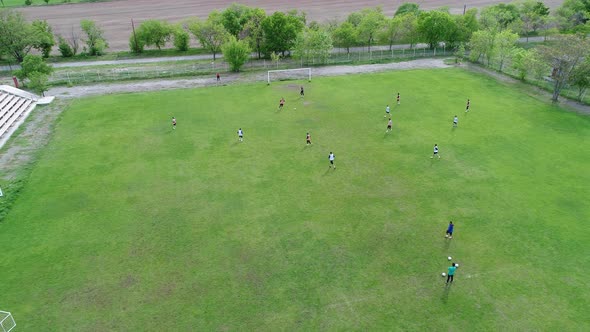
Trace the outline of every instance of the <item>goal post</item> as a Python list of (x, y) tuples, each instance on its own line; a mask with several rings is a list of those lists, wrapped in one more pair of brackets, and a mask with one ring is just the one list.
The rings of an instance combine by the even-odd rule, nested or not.
[(0, 331), (3, 332), (10, 332), (16, 325), (16, 324), (10, 312), (2, 311), (0, 311)]
[(308, 78), (307, 79), (310, 83), (312, 78), (311, 68), (299, 68), (295, 69), (273, 70), (269, 70), (267, 74), (267, 84), (271, 84), (271, 79), (276, 80), (302, 79)]

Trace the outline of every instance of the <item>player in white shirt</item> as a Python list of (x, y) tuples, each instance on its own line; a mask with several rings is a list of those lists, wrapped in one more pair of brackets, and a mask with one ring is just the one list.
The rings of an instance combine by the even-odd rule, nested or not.
[(241, 128), (239, 128), (238, 132), (237, 130), (238, 135), (238, 139), (241, 143), (243, 140), (243, 132)]
[(385, 113), (384, 118), (390, 115), (390, 109), (389, 105), (387, 105), (386, 110), (386, 115)]
[(337, 167), (334, 165), (335, 155), (331, 152), (330, 151), (329, 158), (330, 163), (329, 168), (332, 168), (333, 165), (334, 169)]
[(453, 127), (457, 127), (458, 125), (458, 119), (457, 115), (455, 115), (453, 121)]
[(436, 156), (440, 159), (440, 155), (438, 155), (439, 149), (437, 145), (438, 144), (435, 144), (433, 150), (433, 156), (430, 157), (433, 158)]
[(386, 133), (392, 131), (392, 120), (393, 119), (389, 118), (387, 126)]

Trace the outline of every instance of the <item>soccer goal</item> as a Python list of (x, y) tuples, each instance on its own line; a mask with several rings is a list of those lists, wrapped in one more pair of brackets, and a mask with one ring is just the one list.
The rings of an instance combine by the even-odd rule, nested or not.
[(10, 332), (16, 325), (16, 324), (10, 312), (2, 311), (0, 311), (0, 327), (2, 332)]
[(267, 84), (271, 84), (271, 80), (273, 81), (292, 80), (307, 79), (310, 83), (312, 78), (311, 68), (298, 68), (296, 69), (272, 70), (268, 71)]

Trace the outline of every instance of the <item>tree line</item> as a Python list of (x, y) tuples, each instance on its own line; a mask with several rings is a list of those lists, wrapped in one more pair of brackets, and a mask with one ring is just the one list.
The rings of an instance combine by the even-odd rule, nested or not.
[[(375, 45), (409, 44), (411, 48), (420, 43), (427, 43), (430, 48), (443, 47), (456, 52), (460, 59), (468, 52), (469, 59), (502, 71), (507, 67), (517, 70), (521, 79), (547, 71), (547, 67), (556, 68), (544, 55), (550, 46), (527, 49), (515, 47), (519, 36), (541, 36), (545, 38), (561, 33), (570, 34), (581, 40), (578, 44), (583, 45), (590, 30), (590, 0), (566, 0), (553, 13), (542, 1), (524, 0), (517, 3), (502, 3), (483, 8), (479, 13), (477, 9), (470, 9), (461, 14), (451, 14), (446, 7), (425, 11), (415, 3), (405, 3), (399, 6), (392, 17), (387, 17), (380, 7), (368, 8), (350, 14), (342, 21), (332, 20), (322, 23), (308, 20), (305, 13), (297, 10), (267, 14), (263, 9), (234, 4), (221, 11), (212, 11), (206, 19), (191, 19), (175, 24), (160, 20), (148, 20), (133, 28), (129, 41), (129, 48), (133, 53), (142, 53), (147, 48), (165, 48), (171, 43), (179, 51), (187, 51), (190, 46), (191, 36), (199, 42), (200, 46), (212, 53), (214, 60), (221, 52), (234, 71), (238, 71), (254, 52), (258, 58), (270, 58), (277, 61), (282, 57), (291, 56), (306, 60), (313, 59), (320, 63), (327, 60), (334, 47), (344, 48), (348, 53), (352, 47), (366, 47), (368, 51)], [(19, 12), (1, 11), (0, 16), (0, 56), (9, 56), (21, 62), (32, 49), (38, 50), (44, 57), (49, 56), (57, 38), (58, 49), (62, 56), (70, 57), (80, 53), (90, 55), (99, 55), (104, 53), (108, 46), (100, 28), (92, 21), (84, 20), (81, 24), (82, 36), (77, 36), (74, 30), (67, 36), (54, 36), (51, 27), (44, 21), (26, 22)], [(586, 62), (587, 54), (582, 52), (583, 61), (578, 62), (572, 73), (585, 68), (580, 65)]]

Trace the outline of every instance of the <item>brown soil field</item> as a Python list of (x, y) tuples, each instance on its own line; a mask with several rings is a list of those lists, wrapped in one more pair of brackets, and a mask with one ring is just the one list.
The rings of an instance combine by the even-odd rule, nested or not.
[[(48, 21), (56, 34), (69, 35), (74, 27), (78, 32), (80, 20), (85, 19), (94, 20), (104, 30), (106, 38), (110, 45), (109, 51), (115, 51), (128, 50), (128, 41), (132, 31), (131, 24), (131, 19), (138, 23), (144, 20), (154, 18), (177, 22), (192, 17), (205, 18), (212, 10), (222, 10), (232, 3), (237, 2), (250, 6), (263, 8), (269, 13), (276, 11), (301, 10), (307, 13), (309, 20), (325, 21), (331, 19), (343, 19), (351, 12), (368, 7), (381, 6), (387, 16), (391, 16), (399, 5), (407, 1), (393, 0), (395, 1), (369, 0), (358, 1), (350, 0), (244, 0), (240, 1), (230, 0), (115, 0), (117, 1), (46, 6), (37, 6), (19, 9), (29, 19), (43, 19)], [(464, 1), (456, 0), (413, 0), (423, 9), (432, 9), (448, 5), (453, 13), (461, 13), (465, 3), (468, 8), (478, 8), (505, 1), (483, 0)], [(563, 0), (545, 0), (546, 5), (555, 8), (561, 4)]]

